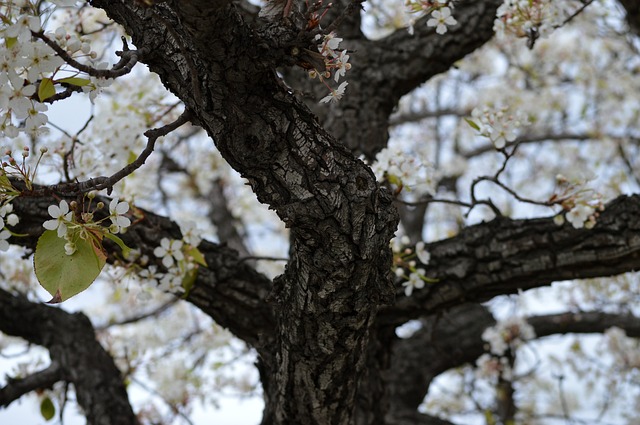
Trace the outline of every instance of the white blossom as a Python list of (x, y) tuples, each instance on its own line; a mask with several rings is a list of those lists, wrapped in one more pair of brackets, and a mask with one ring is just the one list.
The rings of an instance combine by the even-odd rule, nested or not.
[(421, 289), (425, 287), (425, 282), (422, 278), (423, 275), (424, 277), (425, 269), (417, 269), (416, 272), (412, 272), (409, 276), (409, 279), (402, 284), (405, 288), (405, 295), (410, 297), (414, 289)]
[(433, 17), (427, 21), (427, 26), (432, 27), (436, 27), (436, 32), (439, 34), (443, 34), (447, 32), (447, 26), (455, 25), (458, 22), (451, 15), (451, 11), (449, 7), (444, 7), (438, 10), (434, 10), (431, 15)]
[(174, 261), (180, 261), (184, 259), (182, 251), (183, 242), (179, 240), (170, 240), (167, 238), (163, 238), (161, 241), (161, 246), (154, 249), (154, 255), (159, 258), (162, 258), (162, 263), (165, 267), (169, 269), (174, 265)]
[(109, 205), (110, 219), (112, 223), (111, 228), (114, 230), (113, 233), (118, 233), (131, 225), (131, 220), (123, 215), (128, 212), (129, 208), (129, 204), (126, 202), (119, 202), (119, 198), (113, 198)]
[(349, 84), (346, 82), (342, 82), (338, 87), (337, 89), (333, 89), (331, 93), (325, 97), (320, 100), (321, 103), (335, 102), (336, 103), (341, 99), (344, 94), (346, 87)]
[(59, 206), (55, 205), (48, 206), (48, 210), (49, 214), (52, 218), (51, 220), (48, 220), (43, 223), (43, 227), (48, 230), (57, 230), (57, 235), (61, 238), (65, 236), (67, 232), (67, 227), (66, 223), (71, 222), (73, 213), (69, 211), (69, 205), (65, 200), (61, 200)]

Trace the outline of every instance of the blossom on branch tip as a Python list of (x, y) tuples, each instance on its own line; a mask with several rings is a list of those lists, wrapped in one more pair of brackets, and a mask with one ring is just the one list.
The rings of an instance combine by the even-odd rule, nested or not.
[(346, 82), (342, 82), (338, 87), (337, 89), (332, 89), (331, 93), (320, 100), (321, 103), (336, 102), (336, 103), (341, 99), (344, 94), (346, 87), (349, 84)]

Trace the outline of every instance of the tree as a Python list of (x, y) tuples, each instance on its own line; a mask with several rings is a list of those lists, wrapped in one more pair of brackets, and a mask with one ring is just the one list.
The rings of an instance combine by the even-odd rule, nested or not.
[[(622, 194), (638, 191), (637, 64), (638, 11), (634, 1), (514, 2), (498, 0), (407, 3), (416, 13), (411, 32), (398, 26), (396, 6), (372, 2), (370, 15), (360, 15), (361, 2), (336, 1), (331, 4), (274, 0), (261, 10), (248, 2), (95, 0), (79, 5), (70, 0), (2, 3), (5, 41), (2, 77), (3, 130), (9, 144), (2, 180), (2, 240), (35, 253), (35, 273), (57, 303), (89, 286), (107, 261), (113, 273), (143, 282), (175, 294), (167, 303), (119, 307), (117, 325), (160, 315), (188, 302), (255, 350), (265, 405), (262, 424), (446, 424), (453, 408), (443, 405), (427, 414), (417, 411), (438, 375), (469, 363), (490, 377), (483, 383), (474, 374), (466, 400), (490, 423), (536, 423), (573, 414), (563, 399), (559, 410), (544, 409), (518, 366), (526, 342), (554, 334), (602, 333), (608, 339), (618, 381), (631, 380), (639, 365), (633, 344), (616, 329), (638, 336), (634, 270), (640, 266), (640, 196)], [(5, 289), (0, 290), (0, 331), (48, 349), (50, 365), (10, 378), (0, 392), (3, 407), (31, 391), (53, 388), (58, 381), (70, 384), (90, 424), (130, 424), (155, 420), (149, 411), (133, 412), (125, 386), (144, 360), (115, 341), (118, 332), (96, 339), (96, 327), (82, 314), (71, 314), (18, 294), (34, 290), (13, 257), (3, 256)], [(217, 158), (213, 148), (288, 229), (288, 258), (284, 270), (274, 278), (263, 267), (274, 255), (255, 254), (251, 223), (230, 205), (242, 195), (231, 172)], [(571, 285), (575, 303), (562, 313), (498, 320), (484, 302), (561, 281), (612, 276), (619, 278)], [(44, 105), (61, 103), (83, 92), (97, 102), (90, 119), (78, 132), (49, 138), (42, 131)], [(197, 231), (176, 225), (176, 204), (193, 212), (202, 226), (216, 227), (218, 242), (201, 240)], [(166, 397), (174, 415), (186, 416), (191, 396), (181, 391), (173, 398)], [(120, 31), (123, 45), (111, 67), (97, 65)], [(410, 321), (416, 329), (410, 337), (398, 338), (396, 329)], [(587, 364), (586, 349), (574, 346), (573, 358)], [(161, 91), (154, 77), (139, 69), (144, 63), (173, 97)], [(266, 248), (277, 252), (282, 241), (275, 236)], [(195, 372), (206, 355), (188, 361)], [(35, 160), (44, 168), (35, 180)], [(389, 248), (399, 222), (401, 234)], [(131, 203), (108, 197), (113, 191)], [(605, 304), (606, 296), (626, 294)]]

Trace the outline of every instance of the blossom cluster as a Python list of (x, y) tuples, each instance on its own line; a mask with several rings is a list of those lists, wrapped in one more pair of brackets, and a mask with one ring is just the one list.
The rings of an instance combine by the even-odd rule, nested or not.
[(413, 191), (416, 195), (431, 194), (436, 194), (437, 176), (434, 168), (430, 162), (426, 159), (426, 152), (414, 152), (410, 155), (400, 149), (386, 147), (376, 155), (376, 162), (372, 164), (372, 168), (376, 176), (379, 180), (386, 180), (390, 183), (396, 186), (398, 192), (407, 189)]
[(13, 205), (9, 203), (6, 203), (0, 207), (0, 251), (6, 252), (9, 248), (9, 242), (6, 240), (12, 236), (12, 232), (7, 229), (7, 225), (10, 226), (16, 226), (19, 222), (19, 217), (13, 213)]
[[(199, 264), (205, 264), (201, 254), (197, 249), (202, 239), (195, 225), (189, 223), (183, 227), (183, 236), (182, 240), (162, 238), (159, 246), (154, 249), (153, 253), (160, 261), (166, 272), (160, 272), (158, 266), (154, 264), (149, 264), (150, 260), (145, 255), (139, 261), (145, 268), (139, 271), (138, 275), (144, 280), (144, 286), (149, 289), (154, 288), (164, 292), (184, 293), (188, 284), (187, 279), (197, 268)], [(142, 300), (146, 296), (143, 291)]]
[(510, 114), (509, 107), (493, 108), (486, 106), (482, 108), (474, 108), (472, 111), (472, 120), (466, 120), (470, 125), (478, 131), (480, 135), (489, 138), (494, 145), (496, 149), (503, 149), (507, 143), (514, 142), (518, 135), (518, 132), (521, 127), (530, 125), (531, 123), (528, 117), (522, 111), (518, 111)]
[[(524, 318), (514, 316), (505, 320), (501, 320), (493, 326), (486, 329), (482, 335), (482, 340), (488, 343), (488, 352), (479, 357), (476, 362), (476, 372), (478, 376), (482, 378), (495, 379), (499, 377), (506, 380), (513, 380), (513, 365), (511, 359), (517, 349), (525, 342), (535, 338), (535, 333), (533, 328)], [(508, 350), (511, 352), (510, 356), (506, 356)]]
[(552, 32), (554, 28), (561, 25), (563, 21), (563, 11), (559, 2), (550, 0), (505, 0), (503, 4), (497, 9), (497, 18), (494, 24), (494, 31), (499, 34), (513, 34), (519, 37), (533, 37), (535, 38), (548, 36)]
[[(28, 0), (15, 0), (0, 6), (0, 14), (2, 18), (0, 25), (0, 36), (6, 41), (0, 45), (0, 135), (13, 138), (23, 133), (35, 136), (46, 132), (47, 116), (43, 113), (48, 110), (43, 101), (55, 94), (55, 83), (78, 75), (78, 71), (66, 69), (64, 60), (49, 46), (32, 35), (41, 33), (43, 29), (39, 12), (35, 3)], [(62, 27), (46, 35), (55, 41), (74, 58), (87, 57), (91, 61), (97, 57), (87, 42), (77, 37), (68, 35)], [(92, 78), (79, 83), (84, 91), (91, 92), (109, 82)], [(69, 1), (52, 2), (61, 5), (69, 5)]]
[(594, 227), (600, 212), (604, 210), (604, 205), (600, 194), (586, 187), (592, 178), (579, 177), (577, 178), (569, 178), (559, 173), (556, 177), (556, 183), (557, 187), (556, 192), (550, 199), (550, 201), (559, 203), (567, 214), (563, 215), (557, 215), (554, 219), (555, 223), (559, 225), (563, 224), (565, 220), (569, 221), (574, 228), (585, 228), (590, 229)]
[(350, 56), (347, 54), (347, 50), (339, 50), (339, 44), (343, 39), (336, 36), (334, 32), (324, 35), (317, 34), (314, 40), (318, 42), (317, 48), (323, 60), (324, 70), (314, 68), (309, 71), (310, 78), (317, 78), (330, 90), (330, 94), (320, 100), (321, 103), (334, 102), (338, 102), (343, 96), (348, 83), (344, 81), (335, 89), (328, 85), (325, 80), (331, 78), (332, 74), (336, 84), (340, 78), (345, 76), (346, 72), (351, 69), (351, 65), (348, 61)]
[(499, 321), (496, 325), (485, 329), (482, 335), (482, 339), (489, 344), (489, 350), (493, 355), (502, 356), (506, 353), (507, 349), (514, 351), (526, 341), (531, 340), (535, 338), (535, 332), (532, 326), (522, 317), (513, 316), (507, 319)]
[[(428, 27), (435, 27), (437, 33), (441, 35), (446, 33), (449, 26), (457, 25), (457, 22), (452, 15), (452, 2), (448, 1), (444, 2), (439, 1), (417, 0), (407, 0), (405, 4), (410, 13), (431, 15), (430, 16), (426, 23)], [(414, 20), (412, 20), (409, 31), (413, 34), (413, 26)]]
[[(42, 112), (46, 111), (47, 107), (33, 98), (37, 91), (38, 80), (42, 74), (53, 72), (63, 64), (62, 60), (55, 54), (51, 48), (43, 43), (32, 41), (32, 33), (41, 31), (40, 17), (27, 14), (16, 14), (27, 6), (29, 2), (14, 2), (14, 4), (0, 7), (3, 18), (0, 28), (0, 36), (7, 42), (0, 44), (0, 135), (13, 138), (17, 137), (21, 131), (29, 134), (37, 133), (39, 128), (46, 124), (48, 118)], [(15, 7), (22, 3), (22, 7)]]
[[(48, 208), (49, 215), (53, 218), (42, 223), (44, 228), (51, 231), (57, 231), (58, 237), (67, 240), (64, 247), (66, 255), (73, 255), (77, 250), (76, 243), (79, 237), (85, 240), (91, 237), (97, 233), (102, 234), (107, 231), (112, 234), (123, 233), (127, 227), (131, 226), (131, 220), (124, 215), (129, 211), (129, 204), (126, 202), (120, 202), (118, 198), (114, 198), (109, 205), (109, 215), (107, 218), (111, 220), (111, 225), (105, 229), (101, 224), (105, 219), (93, 221), (93, 212), (85, 212), (74, 214), (78, 209), (77, 203), (73, 202), (70, 204), (65, 200), (61, 200), (59, 205), (50, 205)], [(104, 205), (100, 202), (96, 205), (96, 209), (101, 209)]]
[(429, 252), (425, 249), (425, 243), (422, 241), (417, 242), (414, 249), (408, 247), (410, 240), (406, 235), (399, 238), (394, 238), (391, 242), (391, 246), (394, 256), (393, 266), (396, 276), (404, 280), (402, 284), (406, 296), (410, 296), (415, 289), (423, 289), (426, 283), (433, 283), (437, 281), (426, 276), (425, 268), (419, 268), (416, 259), (424, 266), (428, 265), (431, 257)]

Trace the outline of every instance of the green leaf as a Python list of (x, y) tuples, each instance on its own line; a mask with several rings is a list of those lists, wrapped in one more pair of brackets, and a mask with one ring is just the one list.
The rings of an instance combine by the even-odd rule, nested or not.
[(53, 81), (49, 78), (43, 78), (40, 83), (38, 90), (38, 95), (40, 102), (42, 102), (47, 99), (55, 95), (55, 89)]
[(182, 282), (182, 286), (185, 291), (182, 297), (184, 300), (187, 297), (196, 281), (198, 272), (198, 266), (186, 272), (185, 276), (183, 278)]
[(68, 84), (76, 86), (81, 87), (88, 85), (91, 81), (89, 79), (74, 77), (70, 77), (68, 78), (64, 78), (56, 81), (64, 84)]
[(77, 250), (71, 255), (67, 255), (64, 248), (66, 240), (58, 237), (56, 231), (49, 230), (44, 232), (38, 240), (34, 257), (35, 274), (43, 288), (49, 292), (53, 297), (50, 303), (56, 303), (61, 302), (87, 289), (99, 275), (106, 262), (106, 255), (103, 250), (100, 241), (90, 236), (85, 240), (78, 235), (74, 238)]
[(121, 249), (123, 258), (127, 258), (131, 252), (131, 248), (130, 248), (123, 242), (121, 238), (113, 234), (109, 233), (105, 233), (104, 236), (108, 239), (109, 239), (118, 245)]
[(16, 43), (18, 41), (17, 37), (7, 37), (9, 38), (5, 38), (5, 44), (7, 48), (7, 49), (11, 49)]
[(186, 254), (192, 258), (193, 258), (194, 262), (207, 268), (207, 264), (203, 254), (195, 247), (190, 246), (185, 252), (185, 254)]
[(470, 126), (477, 131), (479, 131), (481, 130), (479, 126), (472, 120), (467, 118), (464, 118), (464, 119), (467, 123)]
[(389, 182), (390, 183), (396, 186), (401, 187), (403, 186), (403, 183), (402, 179), (398, 176), (394, 174), (388, 173), (386, 173), (386, 177)]
[(48, 421), (52, 419), (55, 415), (55, 407), (52, 401), (49, 397), (47, 397), (42, 400), (40, 407), (40, 411), (44, 419)]

